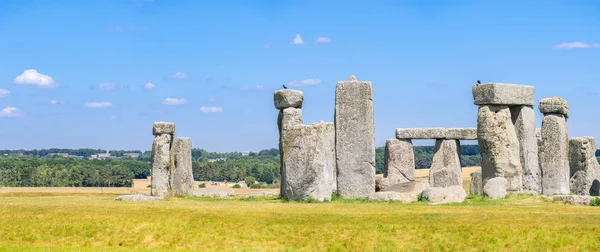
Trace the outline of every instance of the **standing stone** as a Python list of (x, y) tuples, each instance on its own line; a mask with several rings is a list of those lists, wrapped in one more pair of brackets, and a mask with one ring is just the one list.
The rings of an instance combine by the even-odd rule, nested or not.
[(302, 110), (297, 108), (287, 108), (280, 111), (278, 117), (278, 126), (280, 133), (284, 129), (294, 126), (302, 125), (303, 121), (302, 120)]
[(282, 154), (284, 176), (282, 182), (285, 181), (283, 188), (283, 197), (293, 200), (306, 200), (310, 199), (318, 201), (329, 201), (336, 187), (335, 158), (335, 132), (333, 123), (318, 123), (311, 125), (297, 126), (288, 128), (282, 136)]
[(172, 170), (171, 155), (171, 145), (172, 137), (175, 132), (175, 124), (166, 122), (155, 122), (153, 126), (153, 133), (155, 136), (152, 147), (152, 164), (151, 187), (151, 194), (154, 196), (168, 196), (170, 189), (170, 185), (169, 181), (170, 177), (170, 171)]
[(512, 123), (510, 110), (508, 106), (483, 105), (479, 107), (477, 120), (478, 128), (478, 141), (480, 149), (483, 185), (484, 189), (488, 180), (497, 177), (504, 177), (507, 181), (507, 185), (506, 189), (510, 192), (522, 192), (522, 168), (520, 160), (520, 147), (515, 128)]
[(194, 183), (192, 167), (192, 157), (191, 153), (192, 147), (192, 143), (190, 138), (175, 138), (173, 141), (172, 148), (171, 150), (173, 154), (174, 169), (171, 175), (171, 186), (173, 195), (188, 195), (191, 190), (193, 190)]
[(284, 191), (285, 185), (285, 174), (283, 158), (283, 151), (284, 147), (282, 144), (282, 138), (285, 133), (285, 130), (294, 126), (302, 126), (302, 111), (301, 109), (304, 96), (302, 91), (284, 89), (275, 91), (274, 96), (274, 104), (276, 108), (280, 110), (277, 120), (280, 138), (279, 139), (280, 161), (280, 196), (285, 197)]
[(569, 139), (569, 151), (570, 181), (570, 192), (576, 195), (583, 195), (600, 196), (600, 183), (599, 178), (600, 166), (595, 156), (596, 148), (595, 138), (591, 137), (579, 137)]
[(396, 139), (388, 139), (386, 142), (384, 156), (384, 177), (376, 177), (376, 184), (379, 190), (383, 190), (392, 185), (409, 182), (414, 180), (415, 167), (414, 152), (412, 141), (408, 139), (404, 139), (400, 140)]
[(470, 194), (473, 195), (483, 195), (482, 176), (481, 170), (477, 170), (479, 171), (472, 172), (470, 175), (471, 179), (470, 186)]
[(429, 183), (431, 187), (439, 187), (462, 186), (462, 171), (460, 161), (460, 145), (459, 140), (436, 139), (435, 150), (429, 175)]
[(535, 113), (532, 106), (515, 106), (510, 108), (512, 119), (516, 132), (520, 147), (520, 160), (523, 167), (522, 170), (523, 174), (522, 175), (523, 191), (537, 194), (541, 193), (541, 172), (538, 161), (538, 145), (536, 135), (536, 126)]
[(563, 99), (556, 97), (552, 97), (541, 100), (539, 104), (540, 111), (544, 114), (541, 131), (542, 143), (540, 149), (539, 160), (542, 173), (542, 193), (546, 195), (563, 194), (570, 194), (569, 184), (570, 174), (568, 154), (569, 150), (568, 130), (565, 115), (568, 115), (568, 104)]
[(337, 181), (338, 194), (343, 198), (366, 198), (375, 191), (375, 148), (374, 121), (374, 108), (372, 84), (370, 81), (357, 81), (355, 77), (351, 76), (347, 81), (341, 81), (337, 83), (336, 88), (335, 122), (337, 173), (338, 171)]

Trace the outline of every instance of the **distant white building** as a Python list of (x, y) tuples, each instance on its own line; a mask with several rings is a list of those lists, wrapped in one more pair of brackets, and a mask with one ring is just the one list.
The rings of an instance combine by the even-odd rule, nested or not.
[(91, 155), (91, 157), (89, 158), (94, 159), (99, 159), (101, 160), (110, 159), (111, 157), (110, 153), (99, 153), (101, 154), (97, 154)]

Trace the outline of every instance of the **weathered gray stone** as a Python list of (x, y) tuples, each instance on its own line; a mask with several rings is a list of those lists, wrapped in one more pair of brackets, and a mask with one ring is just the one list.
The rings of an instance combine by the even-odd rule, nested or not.
[(470, 175), (471, 179), (470, 186), (470, 194), (473, 195), (483, 195), (482, 175), (481, 170), (477, 170), (477, 171), (471, 173)]
[[(298, 108), (287, 108), (279, 111), (278, 118), (278, 127), (280, 136), (279, 143), (279, 148), (280, 152), (281, 152), (285, 149), (283, 148), (281, 138), (284, 133), (283, 131), (291, 127), (298, 126), (303, 126), (302, 114), (302, 110)], [(283, 169), (283, 159), (280, 158), (280, 195), (284, 195), (285, 181), (284, 176), (285, 178), (285, 172)], [(282, 157), (284, 153), (280, 153)]]
[(534, 99), (534, 87), (530, 86), (502, 83), (487, 83), (473, 86), (472, 91), (474, 99), (474, 104), (479, 105), (524, 105), (533, 106), (535, 102)]
[(543, 117), (541, 133), (542, 139), (542, 144), (539, 151), (539, 160), (542, 173), (542, 192), (544, 195), (565, 194), (570, 194), (569, 183), (570, 173), (568, 155), (569, 150), (568, 133), (566, 119), (563, 115), (557, 114), (548, 114)]
[(563, 99), (560, 97), (555, 96), (547, 98), (540, 100), (540, 101), (538, 106), (541, 113), (546, 114), (559, 114), (564, 115), (566, 119), (567, 118), (569, 117), (569, 106), (567, 102)]
[(396, 138), (399, 139), (447, 139), (470, 140), (477, 140), (477, 128), (397, 128), (396, 131)]
[(156, 136), (163, 134), (174, 135), (176, 130), (176, 127), (174, 123), (168, 122), (155, 122), (153, 125), (153, 135)]
[(425, 189), (422, 193), (422, 201), (428, 201), (434, 204), (441, 204), (450, 203), (463, 202), (466, 198), (466, 193), (462, 187), (463, 186), (452, 186), (448, 187), (430, 187)]
[(158, 201), (163, 199), (163, 197), (155, 196), (150, 196), (139, 194), (135, 194), (137, 195), (124, 195), (116, 197), (115, 200), (122, 201)]
[(507, 194), (507, 186), (508, 184), (507, 180), (503, 177), (496, 177), (488, 180), (486, 184), (483, 187), (483, 194), (487, 197), (493, 199), (499, 199), (504, 198)]
[(236, 195), (233, 189), (208, 188), (199, 188), (190, 191), (188, 196), (203, 197), (226, 198), (232, 197)]
[(520, 147), (520, 153), (523, 175), (522, 174), (523, 191), (525, 192), (537, 194), (541, 193), (541, 172), (538, 160), (538, 141), (536, 137), (536, 124), (535, 113), (532, 106), (515, 106), (510, 108), (512, 120), (515, 126), (516, 132)]
[(310, 199), (318, 201), (329, 201), (336, 187), (335, 156), (335, 132), (333, 123), (318, 123), (316, 124), (293, 127), (283, 131), (282, 142), (283, 149), (282, 154), (284, 176), (283, 181), (285, 180), (282, 197), (294, 200), (305, 200)]
[(172, 136), (168, 134), (162, 134), (155, 137), (153, 142), (152, 149), (152, 164), (151, 187), (152, 188), (151, 192), (153, 196), (168, 196), (170, 189), (169, 184), (170, 172), (172, 168), (170, 147), (171, 147)]
[(405, 203), (417, 201), (418, 199), (418, 195), (422, 193), (425, 189), (429, 187), (429, 183), (426, 181), (418, 181), (414, 181), (398, 184), (393, 185), (386, 188), (383, 192), (393, 192), (393, 194), (385, 194), (375, 195), (370, 197), (371, 200), (375, 200), (380, 199), (385, 200), (386, 197), (397, 199), (399, 198), (399, 201), (405, 202)]
[(375, 201), (399, 201), (405, 203), (409, 203), (418, 201), (418, 194), (412, 195), (414, 194), (396, 192), (392, 191), (387, 191), (383, 192), (377, 192), (373, 194), (371, 194), (368, 198), (368, 200)]
[(569, 151), (570, 181), (570, 192), (576, 195), (583, 195), (600, 196), (600, 183), (599, 178), (600, 166), (595, 156), (596, 148), (595, 138), (591, 137), (579, 137), (569, 139)]
[(522, 168), (520, 160), (520, 146), (514, 126), (511, 119), (511, 114), (508, 106), (495, 106), (490, 105), (479, 107), (477, 120), (478, 128), (478, 141), (481, 155), (482, 177), (484, 187), (488, 180), (497, 177), (503, 177), (508, 181), (507, 192), (522, 192)]
[(186, 195), (193, 189), (194, 185), (193, 173), (192, 166), (192, 156), (191, 152), (192, 148), (192, 143), (190, 138), (175, 138), (172, 145), (171, 150), (173, 154), (174, 169), (171, 173), (171, 187), (173, 195)]
[[(536, 136), (538, 148), (538, 165), (539, 163), (539, 150), (542, 144), (541, 129), (542, 128), (536, 128)], [(541, 166), (540, 169), (541, 171)]]
[(413, 145), (411, 140), (388, 139), (386, 142), (384, 156), (384, 177), (376, 177), (376, 189), (382, 190), (391, 185), (409, 182), (414, 179), (415, 166)]
[(281, 90), (276, 90), (274, 93), (274, 104), (276, 109), (295, 108), (302, 108), (302, 105), (304, 97), (303, 92), (298, 90), (283, 89)]
[(593, 196), (573, 195), (554, 195), (556, 196), (549, 197), (548, 200), (551, 201), (557, 200), (558, 201), (570, 202), (574, 204), (589, 205), (590, 201), (594, 200), (594, 199), (598, 198), (597, 196)]
[(375, 150), (374, 119), (374, 109), (372, 83), (369, 81), (358, 81), (352, 76), (346, 81), (337, 82), (336, 89), (335, 122), (337, 173), (337, 184), (338, 194), (343, 198), (366, 198), (375, 191)]
[(460, 162), (460, 145), (459, 140), (436, 139), (435, 150), (429, 174), (429, 184), (433, 187), (439, 187), (462, 186), (462, 170)]

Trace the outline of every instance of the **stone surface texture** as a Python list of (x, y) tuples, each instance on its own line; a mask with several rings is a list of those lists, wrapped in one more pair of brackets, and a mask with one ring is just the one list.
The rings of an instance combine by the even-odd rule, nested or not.
[(337, 186), (338, 194), (343, 198), (366, 198), (375, 192), (375, 150), (373, 90), (371, 81), (357, 81), (355, 77), (351, 76), (348, 81), (341, 81), (337, 83), (336, 88), (335, 113), (335, 126), (336, 142)]
[(171, 150), (173, 154), (174, 169), (171, 173), (171, 195), (187, 195), (192, 189), (193, 191), (194, 183), (192, 165), (192, 143), (190, 138), (174, 138)]
[(287, 109), (280, 110), (278, 117), (278, 126), (280, 131), (291, 127), (303, 125), (302, 114), (302, 110), (297, 108), (285, 108)]
[(535, 104), (534, 97), (534, 86), (529, 86), (512, 84), (498, 83), (488, 83), (486, 84), (476, 85), (472, 87), (472, 91), (475, 105), (525, 105), (532, 106)]
[(274, 106), (279, 110), (287, 108), (302, 108), (303, 101), (304, 97), (303, 92), (298, 90), (283, 89), (281, 90), (276, 90), (274, 93)]
[(560, 97), (555, 96), (547, 98), (540, 100), (540, 101), (538, 106), (541, 113), (546, 114), (559, 114), (564, 115), (566, 119), (567, 118), (569, 117), (569, 106), (567, 102), (563, 99)]
[(152, 164), (151, 187), (151, 192), (153, 196), (167, 196), (170, 192), (170, 182), (169, 184), (171, 165), (171, 146), (172, 136), (169, 134), (162, 134), (155, 137), (153, 142), (152, 149)]
[(472, 172), (470, 175), (471, 179), (470, 186), (470, 194), (473, 195), (483, 195), (482, 175), (481, 170), (477, 170), (479, 171)]
[(595, 199), (599, 197), (595, 196), (592, 196), (576, 195), (554, 195), (556, 196), (549, 197), (548, 200), (551, 201), (558, 200), (556, 201), (572, 202), (570, 203), (585, 205), (589, 205), (590, 201)]
[(408, 194), (410, 193), (403, 193), (391, 191), (385, 191), (383, 192), (378, 192), (371, 194), (368, 198), (368, 200), (375, 201), (397, 201), (405, 203), (409, 203), (418, 201), (418, 195)]
[(543, 117), (541, 131), (542, 143), (539, 150), (539, 160), (542, 173), (542, 193), (545, 195), (566, 194), (570, 193), (569, 185), (570, 173), (568, 156), (569, 148), (568, 133), (566, 119), (563, 115), (557, 114), (548, 114)]
[(408, 140), (388, 139), (386, 142), (384, 154), (384, 177), (376, 177), (376, 187), (378, 190), (382, 190), (387, 187), (396, 184), (405, 183), (414, 180), (415, 167), (414, 152), (412, 141)]
[(397, 128), (396, 131), (396, 138), (399, 139), (447, 139), (470, 140), (477, 140), (477, 128)]
[(439, 187), (462, 186), (462, 170), (460, 162), (460, 145), (459, 140), (436, 139), (434, 155), (433, 157), (429, 175), (429, 184), (433, 187)]
[(122, 201), (158, 201), (163, 199), (163, 197), (155, 196), (150, 196), (141, 194), (137, 194), (135, 195), (124, 195), (116, 197), (115, 200)]
[(466, 198), (466, 193), (462, 187), (463, 186), (453, 186), (449, 187), (430, 187), (425, 189), (422, 193), (422, 201), (428, 201), (434, 204), (439, 204), (454, 203), (463, 202)]
[(176, 127), (174, 123), (168, 122), (155, 122), (153, 125), (153, 135), (156, 136), (164, 134), (173, 135), (175, 134)]
[(202, 197), (206, 197), (225, 198), (229, 198), (235, 196), (235, 193), (233, 189), (229, 189), (209, 188), (199, 188), (193, 190), (189, 192), (189, 196)]
[(520, 147), (520, 159), (522, 166), (522, 176), (523, 190), (524, 192), (537, 194), (541, 193), (541, 171), (538, 160), (538, 141), (536, 135), (536, 125), (535, 112), (532, 106), (515, 106), (510, 108), (512, 120), (515, 127), (516, 132)]
[(520, 154), (520, 147), (515, 128), (512, 122), (510, 110), (508, 106), (483, 105), (479, 107), (477, 120), (478, 130), (478, 141), (481, 155), (482, 179), (484, 188), (488, 180), (497, 177), (503, 177), (508, 181), (507, 188), (508, 192), (522, 192), (522, 168)]
[(485, 185), (483, 187), (483, 194), (487, 197), (493, 199), (499, 199), (504, 198), (507, 194), (507, 187), (508, 183), (506, 179), (502, 177), (494, 177), (496, 178), (489, 179)]
[[(414, 202), (418, 200), (418, 195), (422, 193), (425, 189), (429, 187), (429, 183), (426, 181), (412, 181), (407, 183), (396, 184), (388, 187), (383, 191), (377, 193), (369, 197), (370, 200), (397, 200), (405, 203)], [(379, 193), (387, 193), (385, 194), (377, 194)]]
[(578, 137), (569, 139), (569, 152), (570, 182), (570, 190), (572, 194), (579, 195), (583, 195), (600, 196), (600, 183), (599, 178), (600, 166), (596, 157), (595, 158), (596, 146), (595, 139), (592, 137)]
[(282, 196), (292, 200), (306, 200), (311, 199), (317, 201), (329, 201), (336, 187), (335, 156), (335, 132), (333, 123), (317, 123), (312, 125), (297, 126), (287, 129), (282, 136), (283, 156), (282, 155), (284, 176), (283, 179), (284, 183)]

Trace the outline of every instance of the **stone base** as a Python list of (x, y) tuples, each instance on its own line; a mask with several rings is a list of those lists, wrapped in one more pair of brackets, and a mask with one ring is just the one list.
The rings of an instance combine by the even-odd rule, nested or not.
[(443, 187), (445, 188), (437, 187), (431, 187), (424, 190), (422, 194), (422, 200), (431, 202), (431, 204), (459, 203), (465, 201), (466, 197), (466, 193), (461, 186), (452, 186), (450, 187)]
[(119, 196), (114, 200), (123, 201), (158, 201), (163, 199), (165, 197), (154, 196), (150, 196), (139, 194), (135, 194), (137, 195), (125, 195)]

